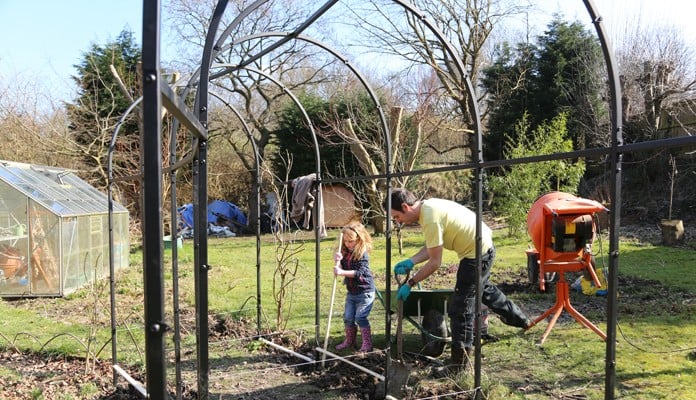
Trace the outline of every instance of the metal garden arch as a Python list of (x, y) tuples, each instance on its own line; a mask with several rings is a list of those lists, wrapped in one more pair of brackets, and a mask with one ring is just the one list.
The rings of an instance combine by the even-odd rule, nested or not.
[[(213, 13), (203, 53), (194, 109), (190, 111), (160, 78), (160, 1), (143, 1), (143, 150), (149, 156), (143, 159), (143, 255), (145, 271), (145, 311), (147, 388), (149, 396), (154, 399), (167, 399), (164, 348), (164, 339), (167, 329), (163, 311), (162, 234), (160, 211), (162, 168), (161, 164), (160, 111), (163, 105), (195, 136), (197, 148), (192, 157), (195, 176), (195, 214), (199, 221), (206, 217), (207, 184), (206, 156), (209, 83), (216, 75), (211, 75), (212, 61), (233, 29), (256, 9), (270, 0), (257, 0), (241, 12), (217, 40), (215, 35), (227, 5), (227, 0), (220, 0)], [(468, 104), (473, 113), (476, 145), (475, 161), (447, 168), (435, 168), (402, 175), (416, 175), (456, 169), (472, 169), (476, 172), (477, 230), (481, 231), (482, 189), (482, 173), (485, 168), (583, 156), (609, 156), (612, 175), (611, 190), (609, 280), (607, 336), (605, 370), (605, 399), (614, 399), (617, 293), (619, 256), (618, 245), (618, 229), (620, 222), (622, 153), (652, 148), (696, 145), (696, 137), (687, 137), (624, 145), (622, 137), (620, 90), (617, 70), (612, 51), (600, 17), (591, 0), (582, 0), (597, 31), (607, 68), (610, 92), (612, 143), (610, 148), (599, 148), (512, 160), (485, 161), (482, 157), (480, 118), (475, 98), (475, 92), (462, 63), (451, 45), (425, 15), (407, 1), (396, 0), (392, 1), (419, 18), (438, 39), (453, 61), (456, 70), (468, 92)], [(204, 315), (207, 311), (207, 241), (205, 235), (199, 233), (194, 237), (195, 253), (197, 329), (207, 333), (207, 322)], [(282, 36), (279, 40), (261, 52), (242, 61), (228, 72), (245, 67), (258, 58), (294, 39), (309, 40), (300, 34), (339, 1), (329, 0), (294, 31), (286, 34), (266, 33), (258, 37)], [(207, 348), (198, 334), (199, 396), (206, 399), (208, 394), (207, 379), (208, 358)], [(387, 195), (391, 190), (391, 178), (398, 175), (388, 163), (384, 174), (372, 178), (387, 178)], [(477, 347), (475, 375), (476, 384), (480, 384), (480, 352)], [(391, 246), (390, 223), (388, 219), (386, 243)], [(475, 310), (477, 315), (481, 313), (480, 302)], [(390, 321), (387, 321), (387, 337), (389, 333)], [(388, 254), (386, 264), (392, 265)], [(476, 253), (480, 256), (480, 242)], [(387, 291), (391, 284), (387, 278)], [(327, 50), (324, 45), (313, 43)]]

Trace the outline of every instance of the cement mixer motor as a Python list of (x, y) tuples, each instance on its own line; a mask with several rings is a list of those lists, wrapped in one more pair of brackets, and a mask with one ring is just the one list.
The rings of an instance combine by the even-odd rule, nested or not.
[(596, 234), (595, 213), (607, 210), (602, 204), (593, 200), (580, 198), (568, 193), (560, 192), (551, 192), (539, 197), (531, 207), (527, 217), (528, 232), (536, 248), (527, 250), (528, 276), (531, 283), (539, 283), (541, 291), (545, 291), (545, 282), (564, 278), (551, 273), (542, 274), (539, 267), (542, 263), (573, 258), (585, 258), (591, 256), (591, 247)]

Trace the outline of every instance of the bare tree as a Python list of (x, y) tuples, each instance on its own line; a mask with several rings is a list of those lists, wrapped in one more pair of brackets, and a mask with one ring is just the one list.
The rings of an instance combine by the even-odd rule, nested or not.
[[(376, 52), (402, 60), (404, 71), (395, 74), (408, 75), (424, 68), (431, 70), (438, 86), (428, 95), (447, 98), (451, 101), (439, 101), (437, 110), (433, 110), (432, 115), (448, 116), (453, 114), (459, 117), (459, 126), (464, 125), (465, 130), (458, 132), (469, 135), (473, 126), (473, 110), (469, 109), (468, 96), (474, 96), (476, 102), (480, 101), (483, 95), (467, 92), (465, 79), (457, 70), (451, 55), (441, 41), (438, 41), (423, 22), (422, 16), (388, 7), (375, 1), (370, 9), (352, 7), (359, 28), (368, 31), (370, 39), (359, 44)], [(491, 34), (495, 26), (510, 16), (521, 12), (528, 7), (501, 0), (421, 0), (413, 2), (434, 24), (444, 35), (446, 40), (453, 44), (453, 49), (464, 65), (465, 73), (474, 85), (478, 83), (480, 67), (486, 62), (486, 48)], [(382, 17), (377, 19), (367, 18), (375, 15)], [(471, 145), (475, 142), (467, 139), (466, 144)], [(430, 75), (424, 75), (425, 79), (431, 79)], [(446, 124), (451, 124), (454, 120), (449, 120)]]
[[(658, 130), (665, 125), (664, 116), (671, 116), (671, 124), (681, 125), (688, 131), (694, 132), (694, 128), (685, 126), (679, 119), (680, 115), (696, 113), (696, 102), (694, 98), (696, 91), (696, 59), (692, 49), (683, 41), (679, 31), (673, 27), (662, 27), (646, 28), (641, 24), (631, 24), (625, 35), (624, 42), (620, 43), (617, 52), (622, 73), (621, 77), (624, 119), (629, 120), (641, 119), (645, 129), (643, 139), (652, 139), (659, 138)], [(689, 110), (689, 113), (680, 113), (681, 109)]]
[[(5, 77), (2, 81), (0, 89), (0, 136), (4, 143), (12, 145), (0, 147), (0, 159), (5, 160), (77, 169), (78, 165), (75, 160), (68, 157), (62, 151), (67, 129), (65, 114), (54, 100), (39, 93), (43, 93), (32, 79), (20, 79)], [(50, 144), (59, 143), (55, 146)]]
[[(211, 143), (220, 140), (225, 141), (243, 165), (242, 169), (247, 172), (248, 193), (254, 193), (257, 182), (253, 143), (263, 164), (266, 150), (277, 124), (277, 113), (282, 105), (288, 101), (288, 92), (298, 91), (302, 87), (317, 85), (333, 79), (324, 72), (334, 62), (320, 55), (318, 50), (305, 43), (293, 40), (261, 57), (253, 59), (277, 41), (278, 37), (250, 38), (252, 34), (275, 32), (292, 32), (304, 22), (312, 10), (308, 10), (303, 2), (287, 0), (267, 3), (243, 19), (233, 30), (222, 50), (217, 54), (214, 63), (220, 67), (213, 71), (220, 74), (211, 83), (211, 93), (216, 99), (211, 105), (209, 130)], [(177, 0), (169, 5), (172, 23), (182, 41), (199, 48), (203, 45), (209, 17), (212, 13), (214, 2), (201, 2), (189, 0)], [(238, 0), (229, 3), (221, 29), (227, 28), (232, 20), (248, 5), (246, 1)], [(238, 117), (230, 108), (235, 109), (252, 132), (248, 135)], [(248, 200), (249, 215), (256, 215), (256, 203)], [(191, 59), (189, 66), (194, 71), (199, 60)], [(240, 69), (236, 66), (254, 60)], [(250, 220), (250, 224), (255, 225), (258, 221)]]
[[(404, 81), (396, 79), (391, 82), (390, 90), (381, 89), (383, 108), (390, 107), (386, 113), (390, 143), (390, 159), (386, 158), (384, 132), (377, 120), (376, 112), (353, 104), (356, 93), (341, 98), (348, 103), (348, 117), (335, 113), (327, 118), (329, 126), (324, 133), (327, 137), (337, 136), (336, 144), (346, 144), (361, 170), (367, 176), (384, 174), (388, 162), (395, 172), (410, 172), (422, 167), (433, 167), (461, 163), (469, 157), (469, 137), (472, 131), (462, 127), (461, 119), (458, 113), (452, 113), (451, 99), (438, 93), (438, 80), (435, 73), (425, 72)], [(349, 183), (354, 193), (365, 193), (361, 204), (368, 204), (370, 208), (364, 213), (373, 224), (377, 234), (383, 233), (385, 212), (382, 208), (384, 188), (384, 180), (367, 179), (360, 182)], [(447, 185), (432, 185), (434, 179), (424, 178), (413, 180), (409, 174), (392, 178), (395, 186), (416, 188), (420, 192), (433, 196), (445, 195), (446, 188), (452, 189), (459, 194), (465, 193), (455, 181), (449, 181)], [(401, 105), (410, 104), (409, 109)]]
[[(696, 114), (696, 55), (692, 44), (684, 42), (682, 33), (667, 22), (663, 24), (646, 21), (635, 20), (628, 23), (617, 46), (617, 57), (620, 63), (624, 130), (627, 141), (646, 141), (665, 138), (677, 135), (694, 135), (696, 131), (693, 121)], [(693, 152), (689, 149), (677, 148), (667, 153), (664, 149), (630, 154), (626, 157), (629, 164), (634, 164), (634, 168), (628, 169), (627, 180), (637, 183), (626, 187), (643, 188), (647, 181), (652, 187), (664, 187), (664, 190), (640, 190), (640, 196), (623, 196), (628, 201), (635, 199), (635, 206), (649, 209), (662, 217), (672, 214), (673, 206), (677, 214), (688, 214), (696, 196), (696, 178)]]

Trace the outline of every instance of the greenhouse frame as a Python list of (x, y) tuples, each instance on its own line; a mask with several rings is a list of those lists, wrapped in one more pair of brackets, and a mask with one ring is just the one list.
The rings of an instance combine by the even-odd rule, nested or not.
[(115, 270), (128, 267), (129, 245), (129, 213), (121, 204), (113, 203), (112, 223), (109, 223), (109, 204), (107, 196), (80, 178), (72, 170), (4, 161), (0, 161), (0, 297), (17, 297), (64, 296), (91, 282), (110, 275), (110, 241), (113, 240), (113, 266)]

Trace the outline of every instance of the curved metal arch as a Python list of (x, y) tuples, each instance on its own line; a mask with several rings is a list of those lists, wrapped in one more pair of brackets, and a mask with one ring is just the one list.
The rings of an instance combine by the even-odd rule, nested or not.
[[(313, 38), (303, 35), (293, 35), (293, 39), (307, 42), (317, 46), (326, 51), (342, 62), (358, 79), (369, 95), (378, 111), (380, 120), (384, 134), (386, 159), (391, 161), (391, 140), (388, 123), (384, 114), (384, 110), (375, 92), (367, 80), (358, 69), (356, 69), (349, 59), (331, 47)], [(244, 42), (259, 39), (266, 37), (285, 37), (293, 34), (288, 32), (279, 32), (271, 31), (250, 35), (237, 39), (221, 48), (221, 52), (229, 49)], [(214, 79), (230, 73), (241, 68), (239, 64), (226, 68), (222, 71), (211, 75), (210, 80)]]
[[(259, 222), (261, 217), (260, 212), (261, 206), (260, 202), (261, 194), (262, 179), (260, 167), (261, 163), (261, 158), (257, 144), (252, 131), (246, 121), (238, 110), (228, 102), (216, 94), (210, 93), (214, 96), (232, 111), (239, 120), (247, 136), (251, 143), (254, 153), (255, 164), (257, 181), (256, 186), (257, 190), (256, 195), (256, 212), (257, 210), (256, 220)], [(261, 314), (262, 316), (261, 302), (261, 230), (260, 223), (256, 223), (256, 246), (257, 294), (256, 292), (257, 300), (257, 334), (261, 335)]]
[[(227, 4), (227, 0), (222, 0), (216, 5), (204, 46), (201, 66), (197, 72), (193, 74), (186, 89), (182, 95), (186, 95), (189, 89), (194, 86), (195, 77), (199, 76), (195, 103), (194, 107), (198, 110), (200, 123), (207, 128), (207, 110), (208, 104), (207, 99), (210, 71), (214, 55), (219, 51), (219, 46), (214, 46), (215, 34)], [(207, 393), (208, 381), (208, 351), (206, 339), (200, 332), (207, 332), (207, 321), (197, 318), (198, 353), (199, 357), (198, 364), (199, 377), (198, 382), (199, 393)], [(208, 305), (207, 300), (207, 276), (199, 273), (201, 283), (196, 282), (196, 300), (198, 315), (207, 314)], [(197, 271), (207, 262), (207, 252), (203, 249), (207, 244), (207, 238), (196, 236), (195, 241), (200, 244), (199, 249), (195, 254)], [(321, 183), (319, 150), (316, 135), (310, 122), (312, 137), (315, 147), (316, 167), (317, 179)], [(317, 289), (316, 316), (318, 321), (319, 309), (319, 260), (317, 256), (316, 261), (316, 285)], [(254, 9), (266, 1), (262, 0), (256, 2), (244, 12), (243, 12), (234, 20), (239, 22)], [(205, 167), (201, 167), (196, 175), (203, 183), (207, 179)], [(319, 232), (320, 227), (315, 225), (316, 245), (316, 253), (319, 254), (320, 247)], [(319, 339), (319, 324), (317, 320), (315, 338)], [(194, 215), (202, 215), (207, 210), (200, 210)], [(208, 195), (199, 191), (199, 199)], [(230, 32), (235, 23), (234, 21), (226, 31)], [(222, 34), (219, 43), (225, 40), (226, 36)], [(291, 94), (291, 92), (285, 89), (286, 93)], [(305, 117), (306, 112), (301, 108)], [(202, 156), (205, 160), (205, 151)]]
[(607, 324), (607, 332), (605, 356), (605, 399), (609, 400), (614, 399), (614, 394), (616, 382), (616, 352), (618, 297), (619, 238), (619, 233), (621, 206), (622, 156), (620, 149), (623, 145), (621, 91), (618, 70), (613, 55), (613, 51), (603, 26), (602, 19), (591, 0), (583, 0), (589, 15), (594, 25), (602, 47), (603, 54), (609, 77), (609, 85), (612, 98), (611, 109), (611, 125), (613, 133), (612, 139), (610, 167), (614, 174), (614, 178), (611, 182), (611, 194), (612, 198), (610, 214), (610, 237), (608, 285)]
[[(440, 41), (452, 59), (464, 83), (469, 95), (467, 98), (469, 107), (473, 115), (474, 130), (476, 134), (476, 162), (477, 224), (476, 232), (477, 237), (481, 237), (482, 227), (482, 208), (483, 199), (482, 190), (483, 170), (481, 166), (482, 160), (482, 137), (480, 127), (480, 115), (473, 86), (465, 69), (463, 63), (451, 44), (446, 40), (443, 33), (419, 10), (409, 3), (399, 0), (393, 1), (418, 17)], [(316, 12), (315, 12), (310, 20), (291, 33), (286, 35), (282, 39), (238, 65), (241, 67), (245, 66), (296, 37), (315, 19), (333, 6), (337, 1), (329, 1)], [(255, 9), (267, 1), (260, 0), (246, 8), (228, 27), (220, 36), (215, 47), (219, 49), (224, 41), (243, 18), (247, 16)], [(387, 207), (391, 208), (391, 179), (392, 169), (390, 152), (391, 146), (384, 150), (389, 152), (385, 167), (387, 182)], [(475, 329), (477, 336), (475, 342), (477, 343), (475, 377), (475, 385), (480, 388), (480, 349), (479, 330)], [(391, 218), (387, 218), (385, 236), (387, 249), (391, 248)], [(480, 282), (481, 262), (481, 243), (478, 239), (476, 249), (478, 263), (477, 270), (477, 282)], [(386, 282), (387, 297), (386, 308), (390, 309), (391, 275), (387, 273)], [(386, 331), (386, 337), (390, 338), (391, 316), (387, 312)], [(389, 250), (386, 255), (385, 263), (391, 266), (391, 258)], [(476, 314), (480, 316), (481, 310), (480, 300), (476, 306)], [(318, 327), (319, 323), (317, 314), (317, 328), (316, 337), (319, 337)], [(390, 360), (388, 356), (386, 368), (388, 372)], [(481, 293), (480, 283), (477, 288), (477, 294)], [(317, 281), (317, 310), (319, 285)], [(385, 135), (389, 136), (389, 131), (385, 130)], [(391, 341), (387, 340), (388, 346)]]
[[(312, 139), (314, 144), (316, 167), (315, 171), (318, 183), (321, 183), (320, 155), (316, 132), (309, 116), (299, 100), (292, 91), (287, 88), (284, 84), (266, 73), (257, 69), (249, 67), (242, 67), (243, 69), (262, 76), (269, 80), (281, 88), (284, 93), (288, 95), (300, 110), (306, 122), (311, 133)], [(320, 250), (320, 227), (316, 222), (314, 227), (315, 235), (315, 268), (315, 339), (318, 343), (320, 335), (319, 328), (320, 324), (319, 315), (320, 310), (319, 306), (320, 302), (320, 262), (319, 258)], [(224, 67), (229, 65), (223, 64), (217, 64), (213, 67)], [(260, 231), (257, 235), (257, 243), (260, 243)], [(261, 250), (257, 246), (257, 252)], [(261, 318), (258, 314), (256, 318)], [(257, 194), (257, 202), (259, 197)], [(315, 222), (318, 220), (315, 217)]]
[[(391, 0), (395, 3), (399, 5), (407, 11), (418, 17), (419, 20), (423, 22), (438, 39), (452, 59), (457, 71), (464, 80), (465, 86), (469, 94), (468, 99), (468, 104), (474, 117), (474, 129), (480, 137), (480, 114), (476, 100), (475, 91), (461, 59), (454, 49), (454, 48), (435, 24), (420, 10), (410, 3), (402, 0)], [(243, 66), (259, 58), (282, 45), (299, 36), (311, 23), (337, 3), (337, 0), (331, 0), (314, 13), (310, 19), (293, 32), (286, 33), (281, 40), (266, 48), (239, 64), (239, 66)], [(249, 15), (259, 7), (270, 0), (258, 0), (243, 10), (238, 17), (234, 19), (222, 33), (216, 43), (217, 52), (221, 51), (224, 42), (231, 33), (245, 17)], [(481, 141), (479, 136), (479, 147)]]
[[(126, 110), (120, 118), (112, 134), (107, 155), (107, 192), (108, 214), (108, 223), (109, 257), (109, 275), (110, 297), (110, 314), (112, 361), (114, 365), (118, 365), (117, 352), (117, 333), (115, 286), (115, 272), (114, 257), (112, 249), (114, 248), (113, 227), (113, 186), (114, 182), (113, 171), (113, 154), (115, 151), (115, 144), (121, 128), (127, 118), (143, 99), (143, 97), (138, 97)], [(117, 372), (114, 368), (113, 375), (113, 385), (117, 386)]]
[[(209, 386), (209, 350), (207, 336), (209, 329), (207, 316), (209, 312), (208, 291), (208, 243), (207, 230), (197, 229), (194, 233), (194, 291), (196, 314), (196, 333), (197, 371), (198, 375), (197, 384), (198, 392), (203, 398), (207, 398)], [(194, 111), (197, 115), (199, 121), (204, 128), (208, 129), (208, 77), (213, 52), (212, 43), (227, 5), (227, 0), (219, 0), (211, 17), (203, 49), (200, 79), (194, 102)], [(193, 200), (194, 226), (202, 226), (202, 221), (207, 221), (207, 202), (208, 198), (207, 185), (208, 178), (207, 171), (207, 139), (198, 142), (198, 151), (192, 162), (194, 193)]]
[[(294, 33), (282, 32), (263, 32), (257, 34), (246, 36), (235, 40), (221, 47), (219, 51), (222, 52), (242, 43), (252, 40), (260, 39), (266, 37), (281, 37), (282, 39), (276, 42), (274, 48), (280, 47), (280, 45), (293, 40), (300, 40), (314, 45), (324, 50), (342, 62), (359, 80), (377, 108), (382, 128), (384, 140), (384, 149), (386, 161), (384, 166), (387, 180), (387, 187), (391, 188), (392, 156), (391, 138), (388, 124), (381, 104), (374, 91), (362, 74), (349, 62), (348, 58), (344, 56), (334, 49), (320, 41), (304, 35)], [(315, 317), (316, 327), (315, 335), (317, 341), (320, 336), (319, 328), (320, 324), (320, 293), (319, 270), (319, 262), (317, 257), (315, 304), (316, 313)], [(242, 68), (247, 68), (248, 63), (242, 63), (238, 65), (232, 65), (226, 68), (222, 71), (211, 75), (210, 80), (229, 74), (229, 73)], [(387, 218), (386, 228), (387, 232), (391, 231), (391, 223), (390, 218)], [(391, 277), (388, 273), (387, 280), (387, 291), (390, 291), (391, 284), (390, 283)], [(387, 336), (390, 336), (390, 332), (391, 322), (386, 323)], [(387, 295), (386, 306), (390, 307), (390, 296)], [(386, 264), (390, 265), (390, 255), (387, 256)], [(317, 238), (317, 255), (319, 254), (318, 241), (318, 235)], [(319, 166), (317, 166), (317, 176), (319, 176)], [(392, 318), (388, 314), (386, 318)]]
[[(380, 120), (382, 124), (383, 133), (385, 140), (385, 152), (387, 160), (385, 166), (387, 173), (391, 172), (391, 147), (389, 129), (384, 113), (383, 108), (374, 91), (362, 74), (348, 61), (348, 59), (330, 47), (312, 38), (299, 35), (290, 35), (286, 33), (278, 32), (267, 32), (241, 38), (230, 43), (222, 47), (216, 47), (216, 51), (222, 52), (234, 46), (247, 41), (265, 37), (279, 36), (285, 38), (289, 41), (295, 38), (315, 45), (325, 50), (341, 61), (356, 75), (363, 86), (367, 91), (378, 111)], [(320, 336), (319, 328), (320, 324), (320, 299), (319, 262), (318, 256), (316, 259), (316, 289), (315, 293), (316, 297), (315, 303), (316, 313), (315, 312), (316, 329), (315, 336), (317, 341)], [(309, 124), (315, 147), (316, 172), (321, 182), (320, 159), (316, 135), (304, 109), (295, 97), (291, 96), (302, 111)], [(242, 65), (230, 65), (222, 71), (211, 75), (209, 79), (211, 82), (215, 79), (226, 75), (236, 70), (243, 69), (260, 72)], [(293, 94), (279, 82), (263, 72), (262, 76), (265, 76), (281, 86), (286, 93)], [(319, 237), (317, 231), (316, 250), (316, 254), (319, 254)], [(211, 68), (216, 67), (224, 66), (224, 64), (211, 65)], [(257, 288), (260, 288), (260, 279), (257, 283)], [(256, 240), (260, 242), (260, 232)], [(260, 313), (257, 313), (257, 318), (260, 318)], [(392, 182), (388, 182), (389, 187)], [(256, 304), (260, 304), (260, 300)]]
[[(327, 1), (309, 20), (294, 31), (285, 33), (269, 32), (248, 36), (235, 41), (231, 44), (225, 45), (225, 41), (239, 24), (254, 11), (270, 0), (258, 0), (247, 7), (236, 17), (220, 35), (215, 43), (211, 57), (245, 40), (250, 40), (255, 37), (270, 36), (278, 36), (282, 38), (270, 46), (255, 54), (238, 64), (230, 67), (232, 69), (237, 69), (250, 63), (293, 39), (302, 39), (325, 49), (345, 63), (347, 59), (329, 47), (318, 41), (301, 35), (302, 31), (321, 15), (330, 9), (338, 1)], [(438, 39), (451, 58), (457, 71), (463, 79), (465, 88), (469, 95), (467, 104), (472, 111), (474, 130), (477, 135), (477, 160), (482, 163), (482, 141), (480, 127), (480, 114), (473, 85), (470, 80), (463, 63), (451, 44), (433, 22), (420, 10), (410, 3), (400, 0), (392, 0), (407, 11), (418, 17)], [(210, 76), (209, 80), (222, 76), (227, 71)], [(391, 164), (387, 162), (387, 177), (391, 175)], [(192, 74), (190, 84), (194, 81), (199, 72)], [(382, 121), (384, 121), (382, 108), (380, 107)], [(387, 232), (390, 222), (387, 218)], [(384, 130), (388, 137), (388, 127)], [(361, 82), (365, 87), (365, 82), (361, 78)], [(390, 152), (390, 146), (385, 150)], [(352, 66), (351, 70), (356, 71)]]
[[(482, 162), (482, 141), (480, 127), (480, 114), (476, 98), (475, 91), (461, 59), (439, 28), (420, 10), (410, 3), (402, 0), (392, 0), (407, 11), (418, 17), (438, 39), (452, 59), (457, 71), (464, 81), (465, 87), (469, 95), (467, 99), (469, 108), (472, 109), (474, 129), (477, 135), (477, 159)], [(338, 1), (330, 0), (321, 7), (303, 24), (297, 29), (282, 36), (281, 40), (253, 55), (238, 65), (244, 66), (297, 37), (315, 20), (330, 9)], [(245, 18), (262, 5), (271, 0), (258, 0), (243, 10), (228, 26), (221, 34), (216, 43), (216, 53), (227, 47), (223, 45), (225, 40), (230, 36), (232, 32), (241, 22)], [(387, 165), (387, 175), (391, 174), (391, 165)]]
[[(317, 135), (306, 111), (297, 97), (283, 84), (271, 76), (261, 71), (248, 67), (242, 67), (230, 64), (223, 73), (217, 73), (209, 78), (209, 82), (228, 74), (233, 70), (243, 69), (254, 72), (270, 80), (280, 87), (284, 93), (288, 94), (301, 111), (310, 128), (311, 133), (314, 146), (316, 165), (316, 171), (318, 179), (321, 183), (321, 172), (320, 167), (321, 163), (319, 153), (319, 144), (317, 140)], [(244, 125), (246, 131), (252, 141), (256, 160), (257, 174), (258, 179), (261, 178), (258, 170), (260, 163), (259, 152), (255, 141), (247, 123), (239, 112), (220, 97), (215, 96), (230, 108)], [(190, 89), (196, 87), (196, 83), (201, 81), (197, 78), (201, 73), (201, 67), (190, 76), (187, 85), (180, 85), (184, 88), (180, 97), (185, 98), (188, 94)], [(384, 117), (381, 105), (377, 100), (372, 89), (368, 87), (367, 89), (374, 100), (380, 112), (380, 117), (386, 127), (386, 120)], [(260, 233), (257, 233), (257, 257), (260, 257)], [(257, 196), (257, 210), (260, 210), (260, 192)], [(215, 46), (216, 52), (224, 51), (227, 48), (220, 48)], [(225, 64), (214, 64), (210, 68), (225, 66)], [(194, 154), (196, 145), (199, 139), (194, 137)], [(257, 188), (261, 188), (261, 182), (258, 182)], [(260, 328), (260, 320), (258, 320), (256, 325)], [(360, 75), (359, 79), (364, 82), (364, 78)], [(257, 319), (260, 318), (260, 312), (257, 312)], [(257, 229), (259, 217), (261, 216), (257, 216)], [(260, 307), (260, 298), (257, 303)], [(257, 3), (263, 3), (267, 0), (265, 0)]]
[[(391, 136), (388, 123), (384, 114), (384, 110), (374, 91), (362, 74), (351, 64), (347, 58), (331, 47), (308, 36), (294, 33), (282, 32), (265, 32), (238, 38), (220, 49), (224, 51), (234, 46), (247, 41), (268, 37), (278, 36), (284, 38), (276, 43), (286, 43), (293, 39), (308, 42), (326, 51), (340, 61), (357, 77), (377, 108), (383, 132), (384, 142), (385, 163), (384, 168), (386, 176), (388, 192), (391, 192), (392, 154)], [(320, 291), (318, 257), (317, 258), (317, 277), (315, 306), (316, 310), (315, 323), (316, 328), (315, 335), (317, 341), (320, 336), (319, 328), (320, 324)], [(391, 274), (387, 274), (386, 283), (387, 297), (385, 306), (389, 309), (391, 305)], [(391, 315), (387, 312), (385, 327), (387, 339), (391, 337)], [(386, 226), (387, 246), (390, 247), (391, 218), (387, 218)], [(231, 70), (219, 72), (223, 74), (241, 68), (240, 65), (233, 66)], [(387, 252), (385, 263), (391, 266), (390, 253)], [(390, 195), (387, 195), (388, 208), (390, 206)], [(387, 346), (390, 346), (391, 340), (387, 340)], [(211, 78), (219, 76), (215, 73)]]

